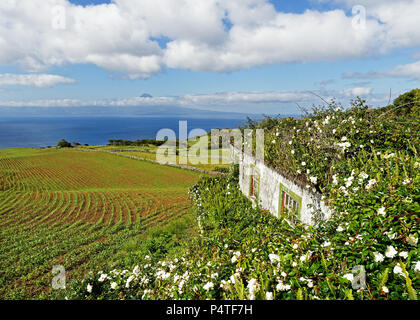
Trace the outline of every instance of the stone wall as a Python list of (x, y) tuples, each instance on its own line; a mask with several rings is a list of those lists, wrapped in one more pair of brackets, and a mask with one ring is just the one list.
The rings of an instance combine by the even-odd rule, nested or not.
[[(331, 216), (331, 211), (324, 203), (321, 199), (322, 195), (304, 187), (288, 179), (280, 173), (270, 168), (262, 161), (251, 155), (242, 153), (242, 151), (232, 146), (232, 161), (239, 163), (240, 169), (240, 175), (239, 179), (241, 191), (256, 204), (269, 211), (277, 217), (282, 214), (283, 194), (287, 195), (297, 202), (298, 209), (296, 213), (299, 220), (307, 224), (314, 225), (314, 216), (317, 215), (322, 219), (327, 219)], [(254, 174), (254, 178), (259, 175), (259, 190), (254, 191), (255, 196), (251, 197), (250, 192), (251, 174)]]

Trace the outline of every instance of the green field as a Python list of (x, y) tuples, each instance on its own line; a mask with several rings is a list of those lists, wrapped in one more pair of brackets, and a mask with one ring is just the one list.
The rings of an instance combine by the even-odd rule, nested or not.
[[(202, 145), (202, 141), (189, 141), (188, 146), (190, 147), (194, 145), (196, 149), (195, 152), (189, 150), (189, 156), (176, 156), (174, 164), (179, 164), (186, 165), (206, 171), (213, 171), (219, 168), (230, 168), (230, 148), (221, 148), (213, 151), (208, 149), (207, 143), (205, 143), (203, 150), (206, 150), (206, 154), (202, 155), (200, 152), (200, 146)], [(87, 149), (99, 151), (117, 152), (121, 154), (149, 160), (153, 161), (157, 161), (157, 154), (160, 152), (157, 146), (152, 145), (134, 146), (111, 146), (99, 146), (79, 147), (82, 149)], [(191, 160), (191, 156), (196, 159)]]
[(188, 198), (188, 188), (199, 180), (200, 174), (190, 171), (116, 156), (108, 153), (58, 149), (39, 150), (35, 149), (9, 149), (0, 151), (0, 298), (23, 298), (46, 297), (51, 294), (52, 266), (63, 265), (67, 273), (67, 281), (79, 278), (91, 270), (108, 263), (119, 251), (124, 244), (128, 243), (152, 227), (166, 224), (190, 213), (191, 202)]

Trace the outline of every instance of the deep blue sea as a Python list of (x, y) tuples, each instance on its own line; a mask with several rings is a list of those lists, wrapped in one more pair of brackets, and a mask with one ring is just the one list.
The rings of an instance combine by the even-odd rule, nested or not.
[(0, 148), (29, 147), (38, 147), (55, 146), (59, 140), (64, 139), (70, 142), (78, 142), (82, 144), (97, 145), (103, 145), (107, 144), (109, 139), (122, 139), (126, 140), (149, 139), (155, 139), (157, 133), (160, 129), (167, 128), (174, 130), (178, 138), (179, 121), (188, 121), (188, 131), (197, 128), (203, 129), (207, 131), (218, 128), (234, 128), (246, 122), (246, 119), (224, 119), (174, 118), (130, 117), (88, 117), (84, 118), (78, 117), (35, 117), (25, 118), (11, 117), (11, 118), (0, 118)]

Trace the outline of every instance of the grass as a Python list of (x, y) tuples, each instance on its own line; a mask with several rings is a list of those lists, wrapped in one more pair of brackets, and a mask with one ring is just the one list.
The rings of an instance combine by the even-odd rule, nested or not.
[[(191, 204), (188, 198), (188, 188), (198, 180), (200, 175), (194, 172), (160, 165), (143, 161), (137, 161), (105, 153), (50, 149), (45, 150), (27, 149), (9, 149), (0, 151), (0, 298), (6, 299), (27, 298), (52, 298), (56, 293), (51, 291), (52, 269), (53, 265), (63, 265), (67, 273), (67, 282), (85, 276), (88, 271), (110, 263), (133, 243), (144, 241), (145, 232), (153, 228), (160, 228), (181, 218), (186, 219), (190, 213)], [(187, 228), (185, 224), (180, 230)]]

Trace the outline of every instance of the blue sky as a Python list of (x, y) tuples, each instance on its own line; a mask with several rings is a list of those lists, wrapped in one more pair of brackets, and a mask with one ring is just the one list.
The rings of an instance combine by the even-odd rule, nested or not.
[[(296, 102), (307, 106), (321, 101), (314, 97), (308, 97), (308, 91), (313, 91), (327, 98), (335, 97), (345, 104), (358, 93), (375, 106), (387, 103), (390, 88), (395, 95), (420, 85), (420, 40), (418, 34), (419, 23), (409, 17), (404, 25), (394, 17), (385, 16), (383, 5), (392, 6), (399, 1), (383, 1), (377, 5), (371, 5), (372, 1), (366, 1), (367, 19), (366, 30), (361, 35), (342, 28), (352, 20), (352, 1), (280, 1), (248, 0), (252, 4), (247, 7), (239, 1), (237, 7), (225, 6), (226, 16), (223, 20), (215, 8), (215, 17), (201, 26), (200, 19), (184, 20), (183, 11), (177, 16), (161, 17), (168, 23), (159, 23), (159, 13), (149, 4), (144, 23), (137, 22), (142, 18), (124, 7), (128, 0), (116, 0), (112, 7), (103, 8), (100, 15), (93, 8), (76, 6), (94, 6), (111, 1), (92, 1), (72, 0), (66, 3), (67, 25), (64, 31), (66, 42), (60, 43), (60, 34), (55, 29), (48, 40), (42, 39), (26, 47), (8, 39), (0, 33), (0, 39), (11, 46), (10, 57), (0, 55), (0, 105), (36, 105), (36, 101), (43, 100), (46, 106), (66, 104), (61, 100), (72, 100), (85, 103), (129, 100), (128, 105), (143, 93), (149, 93), (155, 98), (170, 98), (168, 103), (193, 108), (254, 113), (289, 113), (296, 110)], [(87, 33), (68, 25), (82, 13), (94, 20), (96, 29), (87, 27)], [(419, 1), (402, 0), (410, 13), (419, 6)], [(323, 23), (330, 27), (321, 29), (323, 33), (309, 34)], [(127, 9), (133, 22), (127, 23), (116, 15), (126, 16)], [(42, 30), (46, 25), (31, 22), (31, 28)], [(145, 106), (161, 104), (161, 99), (157, 101), (144, 101)], [(143, 0), (139, 0), (136, 8), (141, 13)], [(108, 30), (107, 18), (110, 24), (121, 21)], [(25, 15), (20, 15), (21, 24), (25, 23)], [(135, 100), (134, 105), (143, 105), (143, 101)], [(251, 17), (255, 21), (247, 21), (241, 17)], [(298, 19), (302, 19), (304, 27), (300, 28)], [(25, 41), (23, 35), (17, 32), (17, 37)], [(204, 31), (194, 33), (194, 27)], [(198, 8), (185, 8), (197, 12)], [(101, 25), (106, 25), (101, 35)], [(403, 37), (400, 45), (395, 42)], [(132, 42), (123, 40), (132, 37)], [(211, 101), (213, 95), (218, 102)], [(228, 18), (229, 28), (225, 27)], [(84, 23), (93, 23), (91, 19)], [(235, 99), (230, 98), (235, 92)]]

